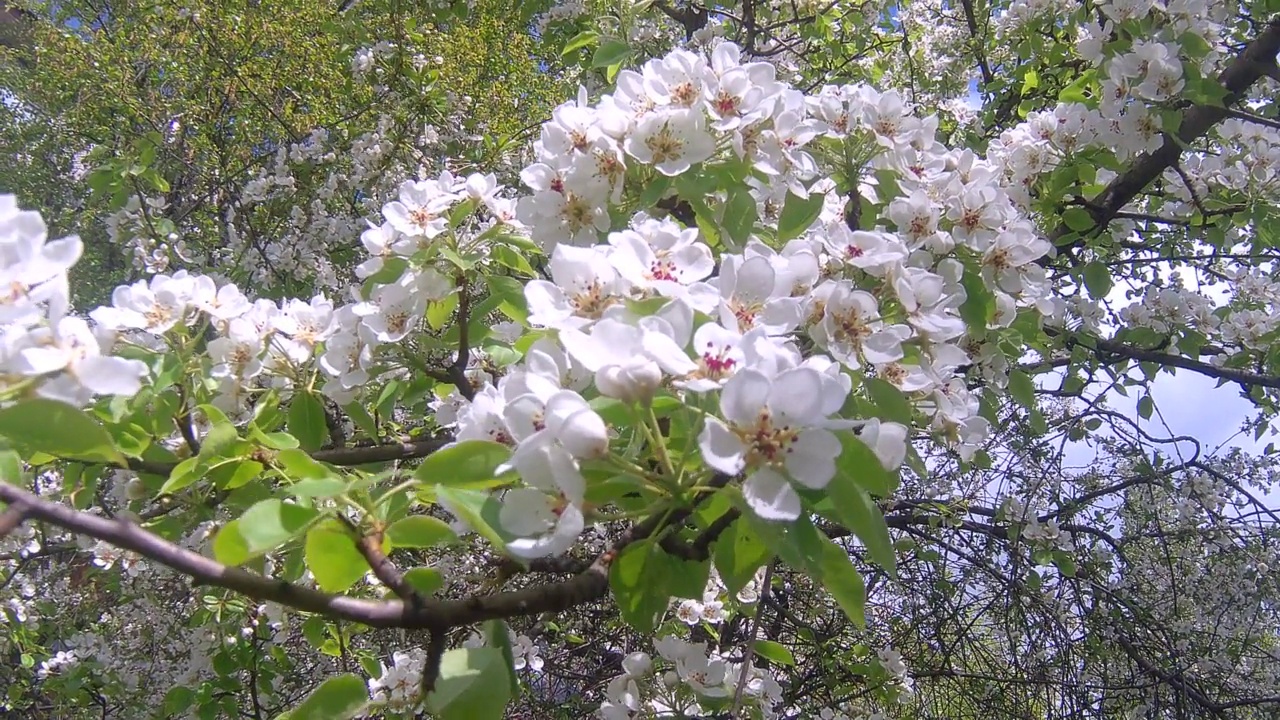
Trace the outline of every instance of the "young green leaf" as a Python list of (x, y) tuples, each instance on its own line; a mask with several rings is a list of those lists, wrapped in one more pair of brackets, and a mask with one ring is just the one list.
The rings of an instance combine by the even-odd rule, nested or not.
[(754, 647), (754, 652), (762, 658), (776, 664), (789, 667), (795, 665), (795, 658), (791, 651), (785, 646), (777, 642), (766, 640), (757, 640)]
[(21, 447), (59, 457), (124, 466), (127, 460), (114, 446), (109, 434), (100, 423), (84, 412), (63, 402), (41, 398), (22, 401), (0, 410), (0, 436)]
[(825, 200), (825, 195), (821, 193), (813, 193), (803, 198), (799, 197), (792, 193), (788, 193), (778, 221), (776, 242), (783, 243), (800, 236), (817, 220), (821, 213)]
[(296, 437), (304, 450), (313, 451), (320, 449), (324, 444), (328, 436), (328, 431), (323, 404), (313, 393), (301, 392), (294, 395), (290, 405), (288, 416), (288, 427), (290, 434)]
[(887, 571), (891, 577), (896, 577), (896, 557), (883, 513), (867, 492), (855, 484), (852, 479), (842, 474), (837, 474), (826, 488), (828, 496), (832, 501), (838, 518), (862, 541), (871, 559)]
[(494, 441), (470, 440), (451, 445), (435, 452), (425, 458), (414, 473), (415, 478), (427, 483), (450, 486), (459, 486), (472, 482), (490, 480), (497, 476), (496, 468), (511, 457), (511, 449)]
[(350, 532), (338, 522), (331, 520), (310, 529), (307, 533), (304, 549), (305, 562), (321, 590), (332, 593), (345, 592), (370, 570), (368, 563), (356, 547)]
[(456, 534), (448, 524), (436, 518), (423, 515), (412, 515), (396, 521), (387, 528), (386, 533), (393, 547), (407, 547), (420, 548), (454, 542), (457, 538)]
[(407, 570), (404, 574), (405, 581), (422, 595), (429, 596), (443, 587), (444, 583), (441, 573), (436, 569), (425, 567), (418, 567)]
[(320, 515), (317, 511), (300, 505), (285, 503), (278, 499), (273, 498), (258, 502), (244, 513), (238, 521), (239, 531), (249, 553), (257, 554), (274, 549), (302, 533)]
[(426, 697), (427, 709), (441, 720), (501, 720), (511, 696), (505, 661), (501, 649), (488, 647), (454, 649), (444, 653), (434, 691)]
[(364, 680), (355, 674), (345, 674), (327, 679), (298, 705), (291, 710), (278, 716), (276, 720), (346, 720), (358, 716), (368, 703), (368, 691)]

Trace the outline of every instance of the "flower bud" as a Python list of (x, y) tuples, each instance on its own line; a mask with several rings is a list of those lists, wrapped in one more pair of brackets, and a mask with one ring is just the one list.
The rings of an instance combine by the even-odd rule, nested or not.
[(600, 392), (606, 396), (618, 399), (624, 402), (648, 404), (662, 379), (662, 373), (657, 364), (650, 361), (643, 361), (626, 365), (614, 365), (601, 368), (595, 373), (595, 381)]

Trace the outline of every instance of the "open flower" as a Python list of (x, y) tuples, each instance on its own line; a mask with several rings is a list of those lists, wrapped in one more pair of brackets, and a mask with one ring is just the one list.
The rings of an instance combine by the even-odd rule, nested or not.
[(26, 338), (31, 344), (19, 350), (15, 369), (24, 376), (49, 376), (36, 392), (42, 396), (60, 400), (79, 406), (87, 404), (93, 395), (131, 396), (137, 393), (147, 372), (146, 365), (140, 361), (115, 357), (103, 354), (110, 344), (110, 338), (100, 337), (91, 330), (81, 317), (67, 316), (58, 321), (54, 327), (38, 329)]
[(704, 114), (698, 109), (681, 109), (655, 112), (646, 115), (638, 121), (634, 133), (627, 138), (624, 144), (626, 152), (644, 163), (653, 165), (664, 175), (675, 176), (687, 171), (691, 166), (711, 157), (715, 150), (715, 139), (706, 131)]
[(504, 529), (518, 538), (507, 543), (507, 551), (520, 558), (531, 559), (562, 554), (571, 548), (585, 526), (584, 516), (578, 507), (562, 498), (553, 497), (533, 488), (513, 488), (502, 495), (499, 522)]
[(787, 479), (815, 489), (824, 488), (835, 474), (835, 459), (841, 451), (840, 441), (826, 426), (823, 395), (824, 383), (820, 373), (813, 368), (801, 367), (786, 370), (772, 377), (752, 368), (742, 370), (726, 382), (720, 399), (720, 409), (727, 423), (709, 416), (699, 441), (703, 456), (708, 465), (725, 474), (749, 473), (742, 489), (749, 505), (763, 519), (789, 521), (800, 517), (800, 499)]

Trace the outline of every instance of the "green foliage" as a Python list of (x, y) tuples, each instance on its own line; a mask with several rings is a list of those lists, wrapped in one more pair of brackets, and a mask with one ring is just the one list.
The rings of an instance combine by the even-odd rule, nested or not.
[(277, 720), (344, 720), (358, 716), (368, 703), (364, 680), (353, 674), (344, 674), (327, 679), (301, 703), (292, 710), (279, 716)]
[(115, 447), (109, 434), (100, 423), (87, 414), (62, 402), (46, 399), (34, 399), (0, 409), (0, 437), (24, 450), (55, 456), (90, 461), (124, 464), (126, 459)]

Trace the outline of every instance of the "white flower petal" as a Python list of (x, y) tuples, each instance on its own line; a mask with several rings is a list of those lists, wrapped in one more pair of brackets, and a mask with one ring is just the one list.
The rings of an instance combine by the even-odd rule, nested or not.
[(799, 496), (783, 476), (768, 468), (762, 468), (747, 478), (743, 485), (744, 498), (753, 511), (764, 520), (790, 522), (800, 517), (801, 503)]
[(699, 438), (699, 443), (704, 461), (713, 468), (728, 475), (735, 475), (741, 471), (745, 464), (745, 453), (747, 449), (740, 439), (723, 423), (717, 419), (708, 417)]
[(834, 434), (826, 430), (816, 429), (808, 429), (800, 432), (795, 442), (789, 447), (784, 466), (793, 479), (809, 488), (820, 489), (826, 486), (835, 474), (836, 469), (835, 458), (841, 453), (841, 444)]
[(746, 426), (756, 422), (762, 409), (764, 409), (770, 396), (771, 384), (768, 378), (762, 373), (753, 369), (743, 369), (734, 375), (725, 383), (720, 400), (721, 411), (724, 418), (735, 425)]

